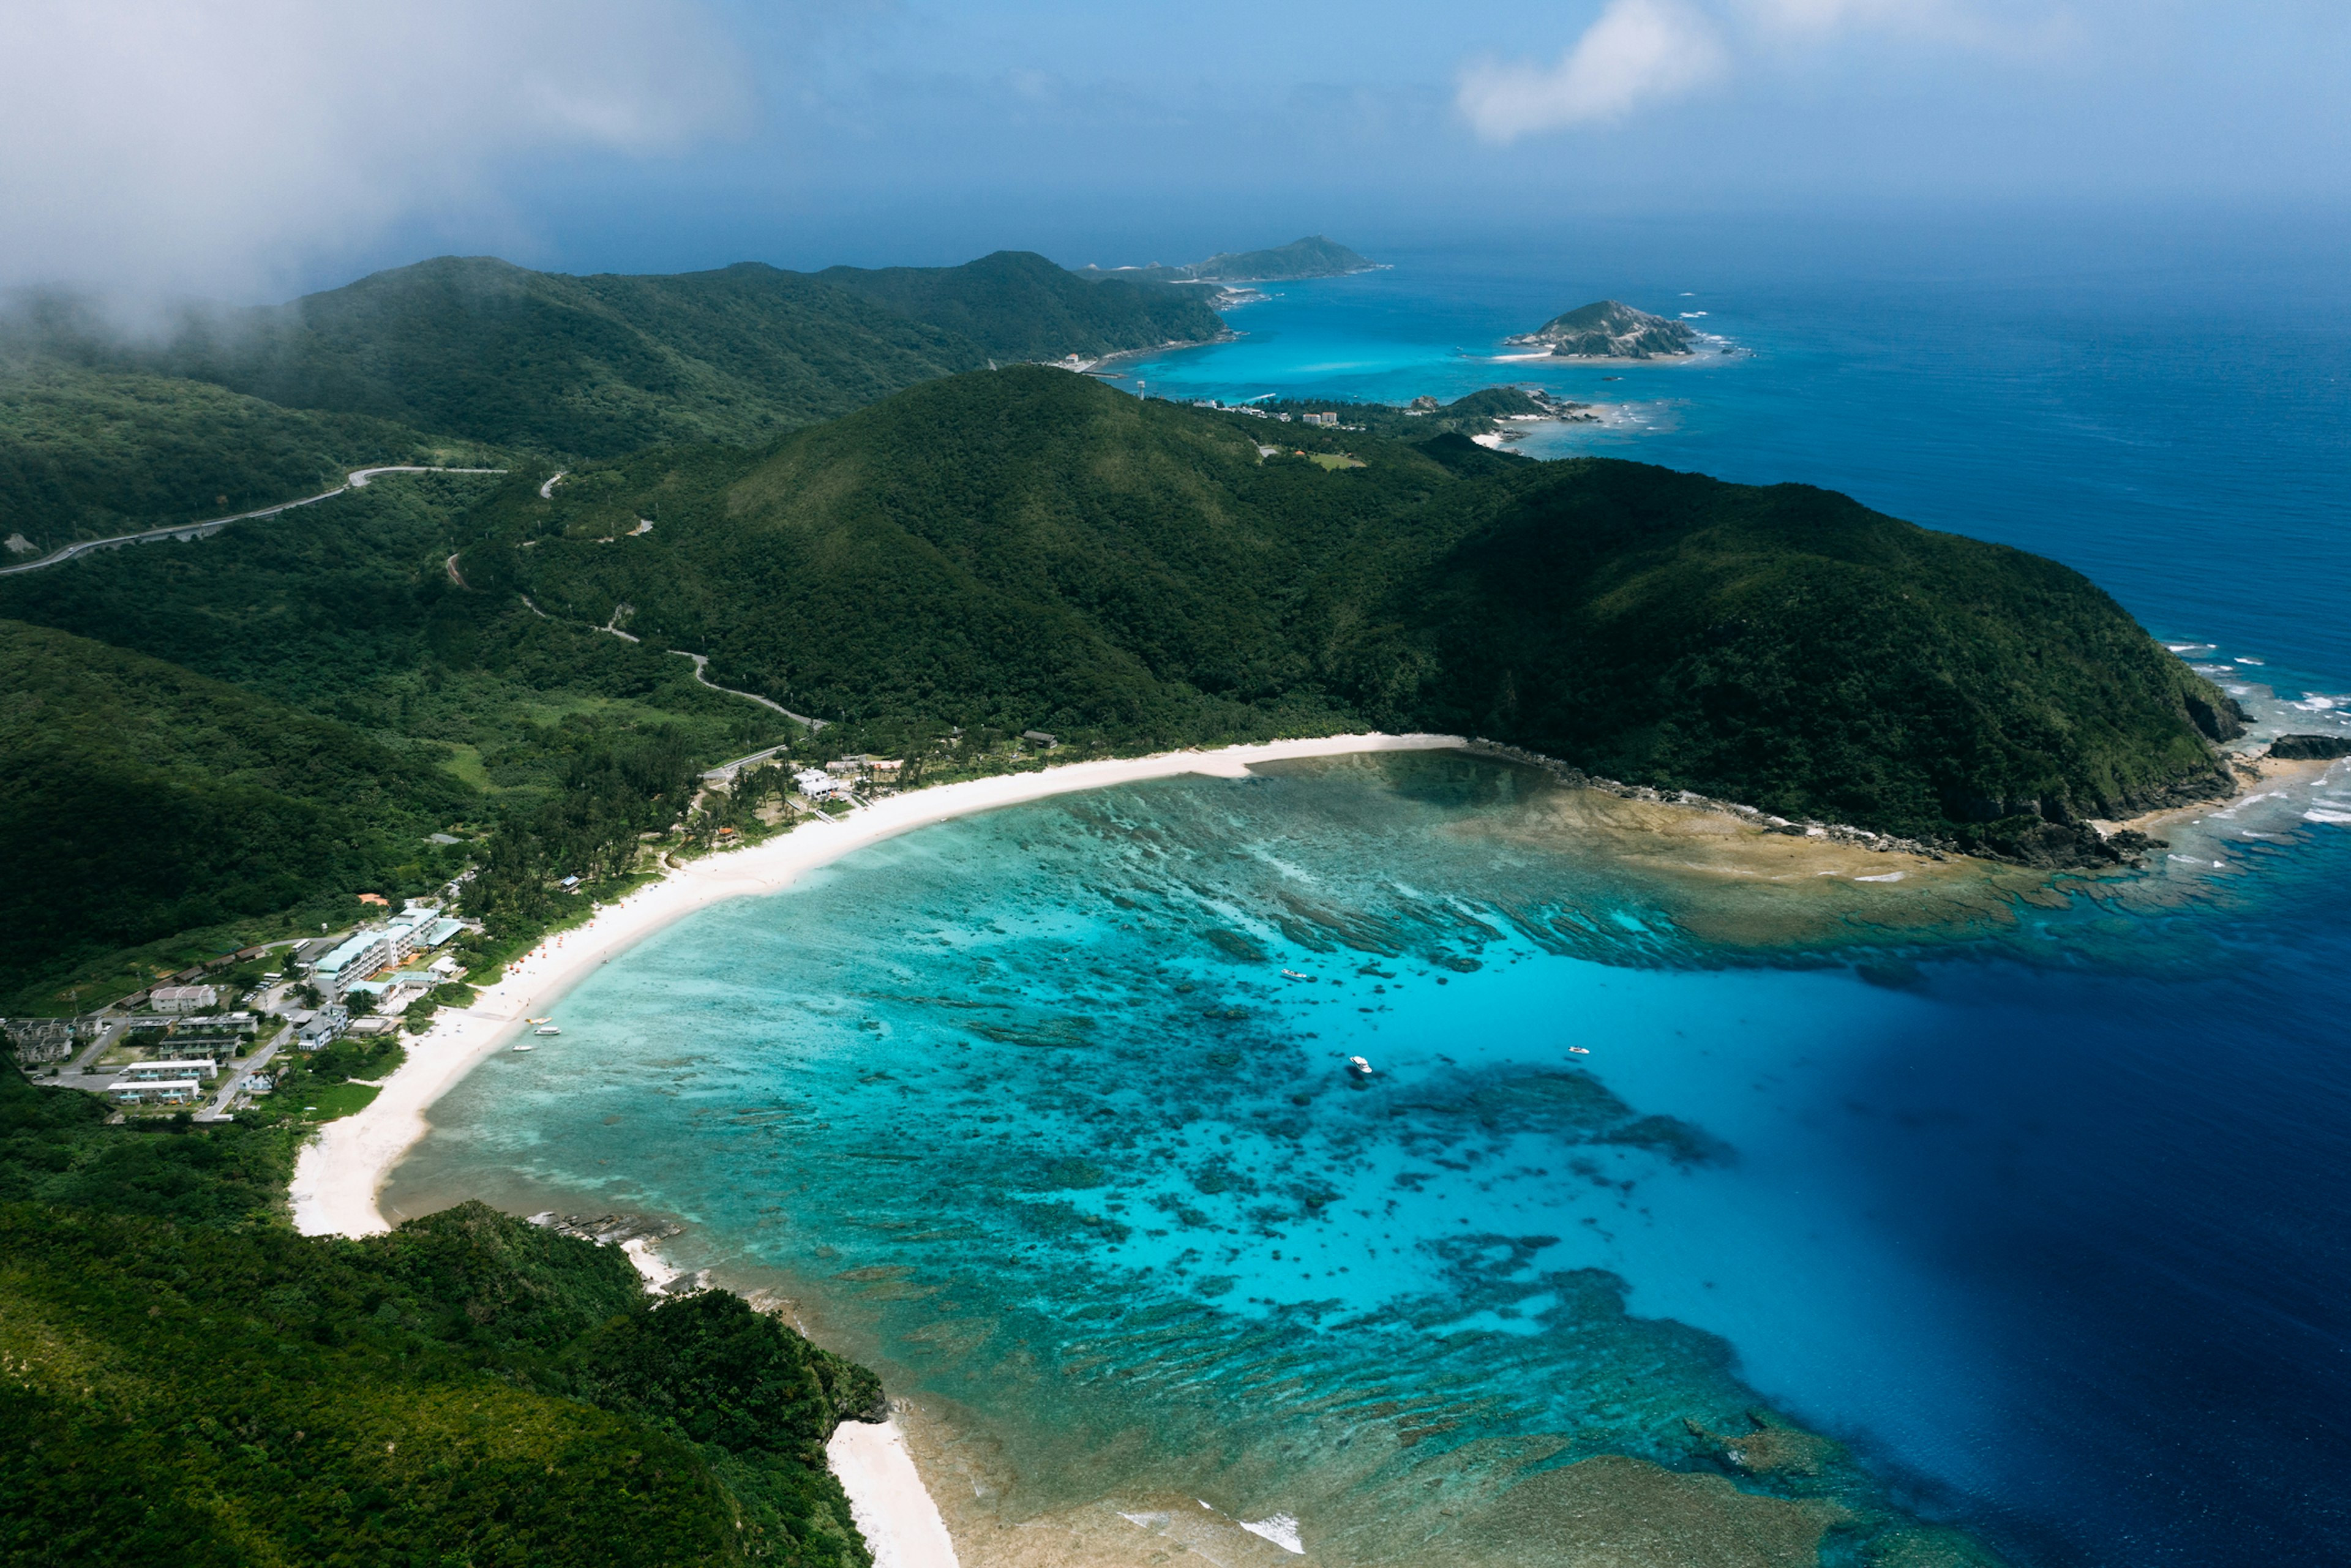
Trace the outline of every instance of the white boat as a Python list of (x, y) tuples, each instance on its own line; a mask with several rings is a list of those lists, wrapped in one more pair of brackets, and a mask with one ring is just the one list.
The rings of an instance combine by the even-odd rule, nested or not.
[(536, 1050), (534, 1046), (527, 1041), (518, 1042), (512, 1048), (515, 1052), (527, 1052)]
[(1349, 1072), (1358, 1077), (1367, 1078), (1373, 1075), (1374, 1070), (1365, 1058), (1358, 1055), (1348, 1057), (1346, 1066)]
[(1285, 968), (1280, 971), (1282, 978), (1296, 981), (1310, 981), (1312, 977)]
[(559, 1035), (560, 1031), (559, 1027), (550, 1023), (542, 1025), (533, 1030), (534, 1034), (542, 1037), (550, 1037)]
[(1590, 1054), (1590, 1049), (1579, 1046), (1571, 1046), (1566, 1049), (1570, 1054), (1585, 1055)]

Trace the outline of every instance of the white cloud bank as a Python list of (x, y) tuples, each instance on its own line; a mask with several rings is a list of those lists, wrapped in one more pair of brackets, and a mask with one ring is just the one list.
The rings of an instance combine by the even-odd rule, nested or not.
[(402, 222), (498, 212), (497, 174), (522, 160), (582, 151), (660, 155), (742, 123), (748, 106), (747, 72), (695, 5), (650, 0), (369, 0), (366, 5), (297, 0), (5, 0), (0, 23), (0, 286), (57, 283), (127, 295), (265, 289), (321, 258), (352, 254)]
[(1463, 75), (1457, 101), (1479, 135), (1506, 142), (1536, 131), (1618, 119), (1645, 102), (1679, 95), (1721, 76), (1729, 60), (1716, 28), (1708, 16), (1674, 0), (1614, 0), (1554, 67), (1489, 63), (1472, 66)]
[(1705, 7), (1687, 0), (1612, 0), (1555, 64), (1487, 61), (1471, 64), (1459, 74), (1455, 105), (1479, 136), (1502, 143), (1543, 131), (1618, 120), (1635, 110), (1684, 96), (1729, 77), (1758, 58), (1813, 49), (1850, 36), (1877, 34), (2013, 57), (2041, 56), (2064, 47), (2075, 35), (2064, 10), (2028, 0), (2011, 0), (1997, 13), (1964, 0), (1716, 0)]

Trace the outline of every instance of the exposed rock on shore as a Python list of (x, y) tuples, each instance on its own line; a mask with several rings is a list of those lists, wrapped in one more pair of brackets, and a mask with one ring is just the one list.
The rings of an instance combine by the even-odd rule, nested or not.
[(2278, 737), (2270, 746), (2266, 756), (2277, 760), (2329, 760), (2351, 756), (2351, 737), (2293, 734)]

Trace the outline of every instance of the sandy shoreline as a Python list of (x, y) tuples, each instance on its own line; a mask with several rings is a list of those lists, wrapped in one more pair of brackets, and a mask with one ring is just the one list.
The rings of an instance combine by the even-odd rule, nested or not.
[[(432, 1103), (594, 969), (677, 919), (722, 900), (779, 891), (806, 873), (877, 841), (957, 817), (1069, 792), (1190, 773), (1238, 778), (1254, 762), (1379, 751), (1450, 749), (1466, 744), (1460, 737), (1358, 735), (1303, 739), (1084, 763), (930, 789), (884, 800), (836, 821), (817, 818), (768, 842), (705, 857), (628, 896), (517, 960), (466, 1009), (444, 1009), (368, 1107), (325, 1125), (300, 1155), (289, 1192), (296, 1227), (302, 1234), (368, 1235), (392, 1228), (378, 1199), (393, 1167), (426, 1134)], [(844, 1422), (828, 1448), (829, 1457), (880, 1568), (956, 1568), (953, 1541), (894, 1421), (881, 1426)], [(677, 1272), (643, 1242), (631, 1242), (629, 1255), (653, 1291)]]
[(722, 900), (779, 891), (810, 871), (878, 841), (954, 818), (1061, 794), (1192, 772), (1237, 778), (1257, 762), (1380, 751), (1451, 749), (1468, 744), (1457, 736), (1374, 734), (1318, 737), (1081, 763), (923, 789), (887, 799), (835, 821), (815, 820), (767, 842), (705, 857), (612, 904), (517, 961), (466, 1009), (443, 1009), (431, 1031), (411, 1042), (407, 1060), (364, 1110), (326, 1124), (300, 1155), (289, 1192), (296, 1227), (303, 1234), (367, 1235), (392, 1228), (377, 1200), (392, 1170), (427, 1131), (426, 1113), (436, 1100), (591, 971), (677, 919)]

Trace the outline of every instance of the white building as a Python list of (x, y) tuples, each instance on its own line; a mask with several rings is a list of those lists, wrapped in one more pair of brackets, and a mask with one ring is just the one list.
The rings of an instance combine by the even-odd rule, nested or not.
[(148, 1005), (159, 1013), (186, 1013), (218, 1005), (217, 988), (202, 985), (175, 985), (156, 988), (150, 995)]
[(151, 1061), (132, 1064), (121, 1070), (118, 1076), (120, 1082), (142, 1083), (208, 1079), (217, 1074), (217, 1061), (212, 1058), (194, 1058), (183, 1060)]
[(429, 908), (408, 911), (378, 927), (362, 928), (316, 962), (312, 980), (324, 999), (340, 1001), (357, 982), (366, 979), (421, 951), (444, 944), (465, 929), (463, 923)]
[(127, 1082), (117, 1083), (108, 1092), (119, 1102), (124, 1103), (185, 1103), (200, 1099), (204, 1092), (203, 1083), (193, 1078), (167, 1081)]
[(851, 781), (820, 769), (806, 768), (796, 773), (794, 779), (795, 785), (801, 794), (812, 800), (820, 800), (849, 798), (852, 788)]

